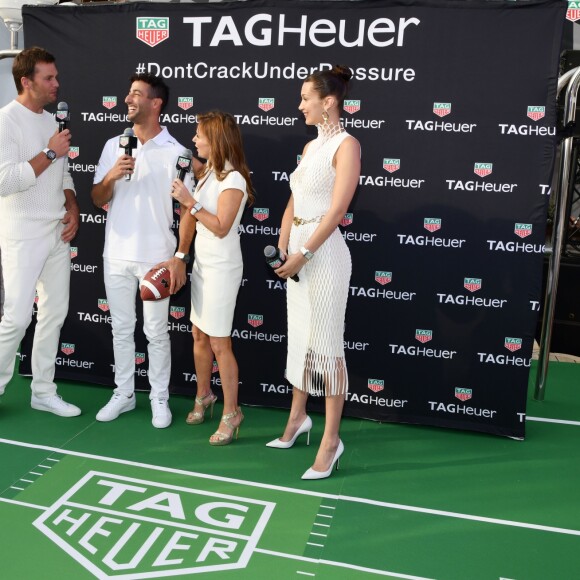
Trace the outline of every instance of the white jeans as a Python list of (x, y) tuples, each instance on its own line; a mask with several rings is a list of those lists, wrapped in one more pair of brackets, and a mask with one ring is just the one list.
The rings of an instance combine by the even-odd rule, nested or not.
[[(134, 334), (136, 322), (136, 298), (139, 281), (154, 264), (104, 258), (104, 278), (107, 297), (111, 316), (115, 365), (115, 393), (121, 393), (130, 396), (134, 390), (135, 360), (135, 345)], [(140, 301), (143, 305), (143, 330), (148, 342), (148, 355), (149, 359), (148, 374), (151, 389), (150, 398), (168, 399), (169, 395), (168, 389), (171, 371), (171, 353), (168, 326), (169, 298), (159, 301)]]
[(0, 236), (4, 287), (4, 311), (0, 326), (0, 395), (13, 375), (16, 353), (27, 328), (31, 321), (36, 288), (38, 295), (38, 308), (31, 360), (33, 379), (31, 385), (32, 392), (41, 399), (56, 394), (56, 386), (54, 382), (55, 364), (61, 329), (68, 311), (70, 274), (70, 244), (62, 241), (60, 237), (64, 226), (59, 221), (51, 233), (44, 237), (25, 240), (12, 240)]

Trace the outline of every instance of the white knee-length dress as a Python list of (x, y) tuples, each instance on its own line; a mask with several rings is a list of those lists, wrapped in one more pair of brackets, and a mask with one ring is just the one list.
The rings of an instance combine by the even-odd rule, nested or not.
[[(235, 219), (229, 232), (225, 237), (219, 238), (200, 222), (197, 222), (194, 249), (194, 261), (192, 269), (191, 294), (191, 322), (209, 336), (220, 337), (230, 336), (231, 332), (236, 301), (243, 274), (243, 263), (238, 228), (248, 196), (244, 177), (238, 171), (230, 171), (223, 181), (219, 181), (212, 170), (206, 179), (202, 177), (193, 196), (209, 212), (217, 214), (218, 200), (221, 193), (227, 189), (239, 189), (244, 193)], [(232, 167), (226, 164), (226, 170)]]
[[(350, 252), (338, 227), (318, 249), (313, 257), (299, 272), (299, 282), (287, 280), (288, 344), (286, 379), (295, 387), (314, 395), (333, 395), (346, 394), (348, 390), (348, 376), (346, 368), (344, 350), (344, 330), (346, 306), (352, 267)], [(299, 252), (318, 225), (320, 219), (330, 208), (336, 171), (332, 165), (334, 155), (348, 133), (343, 132), (328, 139), (319, 137), (310, 144), (297, 169), (291, 174), (290, 184), (294, 200), (294, 216), (313, 222), (301, 225), (292, 225), (289, 243), (289, 253)]]

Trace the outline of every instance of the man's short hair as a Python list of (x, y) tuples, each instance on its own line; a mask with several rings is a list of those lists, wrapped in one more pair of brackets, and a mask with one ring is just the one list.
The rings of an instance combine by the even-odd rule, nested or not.
[(149, 73), (140, 73), (138, 74), (134, 74), (130, 79), (131, 83), (137, 81), (141, 81), (147, 84), (151, 87), (150, 94), (150, 98), (160, 98), (162, 101), (160, 112), (164, 110), (168, 102), (169, 96), (169, 88), (161, 78)]
[(23, 50), (17, 54), (13, 61), (12, 72), (18, 94), (23, 94), (23, 88), (21, 80), (24, 77), (33, 80), (35, 72), (35, 68), (38, 63), (55, 63), (55, 57), (44, 49), (36, 46), (34, 46)]

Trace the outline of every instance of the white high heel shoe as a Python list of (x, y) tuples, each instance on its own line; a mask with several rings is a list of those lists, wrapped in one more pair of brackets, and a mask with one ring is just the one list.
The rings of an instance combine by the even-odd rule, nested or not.
[(341, 440), (339, 440), (339, 444), (336, 451), (330, 467), (327, 471), (323, 472), (317, 471), (311, 468), (308, 469), (303, 475), (301, 479), (306, 480), (313, 480), (328, 478), (331, 474), (335, 464), (338, 471), (339, 465), (339, 460), (344, 451), (344, 446)]
[(299, 436), (304, 433), (307, 433), (307, 445), (309, 445), (310, 432), (312, 427), (312, 422), (311, 417), (307, 416), (294, 435), (292, 439), (286, 442), (282, 441), (278, 438), (266, 444), (267, 447), (282, 449), (287, 449), (292, 447)]

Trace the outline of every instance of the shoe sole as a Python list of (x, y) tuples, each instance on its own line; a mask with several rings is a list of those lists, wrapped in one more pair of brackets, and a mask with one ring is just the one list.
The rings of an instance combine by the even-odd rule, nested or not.
[(120, 411), (116, 416), (108, 418), (99, 418), (97, 413), (96, 419), (97, 421), (102, 422), (110, 422), (118, 418), (121, 414), (135, 410), (135, 405), (134, 407), (126, 409)]
[(80, 409), (73, 411), (69, 413), (63, 413), (56, 411), (56, 410), (33, 404), (31, 404), (31, 409), (47, 412), (49, 412), (58, 416), (67, 418), (79, 416), (81, 413)]

